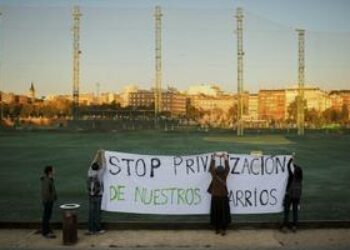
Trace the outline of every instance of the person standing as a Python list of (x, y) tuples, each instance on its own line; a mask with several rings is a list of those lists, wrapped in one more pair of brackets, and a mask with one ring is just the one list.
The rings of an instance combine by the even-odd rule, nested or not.
[[(302, 192), (302, 188), (303, 172), (301, 167), (293, 163), (293, 158), (291, 158), (288, 163), (288, 171), (289, 175), (284, 200), (284, 218), (282, 228), (282, 232), (286, 232), (289, 225), (289, 217), (290, 207), (292, 207), (293, 215), (293, 220), (292, 231), (296, 233), (298, 221), (298, 211), (300, 203)], [(292, 166), (294, 167), (294, 171), (292, 171)]]
[(44, 169), (44, 176), (41, 177), (41, 190), (43, 207), (42, 228), (42, 235), (46, 238), (50, 239), (52, 238), (56, 238), (56, 236), (51, 232), (49, 223), (52, 215), (52, 211), (54, 202), (57, 200), (57, 196), (53, 177), (54, 175), (54, 168), (51, 166), (46, 166)]
[[(228, 153), (224, 153), (220, 155), (214, 154), (211, 158), (210, 168), (209, 170), (212, 177), (211, 183), (208, 188), (208, 191), (211, 195), (210, 220), (211, 224), (215, 229), (216, 234), (222, 233), (220, 234), (224, 236), (226, 233), (226, 228), (231, 222), (230, 206), (229, 204), (228, 191), (226, 182), (229, 171)], [(221, 158), (224, 158), (224, 162), (225, 168), (221, 164), (215, 169), (215, 159), (216, 155), (220, 157), (220, 164), (221, 162)]]
[(89, 195), (89, 214), (88, 231), (85, 235), (101, 234), (105, 232), (101, 226), (101, 205), (103, 190), (103, 184), (101, 178), (100, 171), (101, 169), (99, 164), (97, 161), (92, 164), (88, 175), (88, 179), (87, 183)]

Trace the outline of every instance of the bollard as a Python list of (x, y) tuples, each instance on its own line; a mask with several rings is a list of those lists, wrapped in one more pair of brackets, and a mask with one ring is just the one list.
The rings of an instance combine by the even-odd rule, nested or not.
[(62, 226), (63, 244), (66, 245), (72, 245), (76, 243), (77, 243), (78, 239), (77, 230), (77, 217), (76, 210), (81, 206), (78, 204), (65, 204), (60, 206), (60, 207), (63, 211), (63, 228)]

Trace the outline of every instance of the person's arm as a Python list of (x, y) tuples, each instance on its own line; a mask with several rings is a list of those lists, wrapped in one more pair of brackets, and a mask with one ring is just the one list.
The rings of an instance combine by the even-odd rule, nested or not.
[(57, 194), (55, 186), (54, 179), (52, 179), (51, 184), (51, 190), (53, 201), (56, 201), (57, 199)]
[(215, 154), (212, 154), (211, 157), (211, 159), (209, 171), (213, 177), (215, 174)]
[(298, 166), (300, 169), (300, 177), (301, 183), (303, 180), (303, 171), (301, 167), (299, 166)]
[(49, 194), (50, 196), (49, 187), (48, 179), (44, 177), (42, 177), (41, 189), (43, 190), (41, 190), (42, 196), (42, 201), (45, 202), (49, 200)]
[(91, 177), (88, 177), (86, 181), (86, 185), (88, 193), (90, 196), (91, 190)]
[(287, 166), (288, 170), (288, 176), (286, 190), (286, 192), (287, 194), (290, 187), (292, 181), (293, 175), (292, 168), (291, 170), (293, 162), (293, 158), (290, 158), (290, 159)]
[(288, 167), (287, 165), (288, 168), (288, 172), (290, 177), (293, 173), (292, 174), (292, 170), (293, 158), (290, 158), (289, 162), (288, 163)]
[(229, 162), (229, 156), (227, 152), (224, 157), (225, 165), (225, 177), (227, 177), (229, 173), (230, 169)]

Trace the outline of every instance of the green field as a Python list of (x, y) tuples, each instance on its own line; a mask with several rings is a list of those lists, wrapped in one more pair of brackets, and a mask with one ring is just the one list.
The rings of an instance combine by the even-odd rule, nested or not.
[[(304, 167), (304, 189), (303, 194), (301, 220), (350, 220), (350, 135), (338, 134), (309, 134), (302, 138), (295, 135), (249, 135), (239, 138), (231, 131), (221, 132), (157, 132), (151, 131), (135, 132), (82, 132), (78, 133), (68, 132), (17, 132), (9, 131), (0, 133), (0, 163), (1, 167), (0, 182), (0, 221), (40, 221), (41, 212), (40, 193), (40, 177), (44, 166), (48, 164), (54, 165), (56, 169), (56, 186), (59, 198), (57, 204), (72, 202), (80, 203), (82, 207), (79, 211), (79, 221), (85, 221), (87, 217), (87, 197), (85, 187), (85, 180), (88, 167), (97, 149), (104, 149), (144, 154), (193, 154), (214, 151), (227, 151), (233, 153), (249, 153), (254, 150), (261, 150), (266, 154), (287, 154), (296, 153), (296, 162)], [(200, 221), (207, 220), (207, 216), (158, 216), (109, 213), (104, 215), (104, 221), (182, 221)], [(273, 215), (233, 216), (236, 221), (281, 221), (281, 214)], [(53, 221), (61, 221), (61, 213), (56, 205)]]

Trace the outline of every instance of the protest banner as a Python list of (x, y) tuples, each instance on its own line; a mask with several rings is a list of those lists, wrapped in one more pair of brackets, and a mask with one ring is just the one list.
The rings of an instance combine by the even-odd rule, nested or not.
[[(210, 209), (210, 195), (207, 191), (211, 178), (209, 171), (211, 153), (188, 156), (166, 156), (142, 155), (108, 151), (104, 151), (103, 155), (105, 164), (103, 173), (104, 191), (102, 202), (102, 209), (106, 211), (147, 214), (208, 214)], [(283, 201), (288, 175), (288, 162), (291, 156), (287, 155), (273, 156), (264, 155), (260, 156), (229, 154), (229, 160), (230, 170), (227, 181), (231, 210), (231, 214), (246, 214), (277, 213), (283, 211)], [(216, 165), (221, 164), (217, 161)]]

